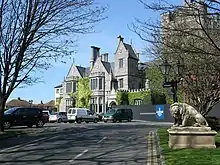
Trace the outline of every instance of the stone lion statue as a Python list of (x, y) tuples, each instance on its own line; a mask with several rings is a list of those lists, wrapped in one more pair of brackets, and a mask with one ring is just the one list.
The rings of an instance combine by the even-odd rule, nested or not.
[(208, 126), (208, 124), (205, 118), (193, 107), (185, 103), (175, 103), (171, 105), (170, 106), (170, 112), (173, 117), (175, 120), (174, 126), (178, 126), (182, 127), (187, 126)]

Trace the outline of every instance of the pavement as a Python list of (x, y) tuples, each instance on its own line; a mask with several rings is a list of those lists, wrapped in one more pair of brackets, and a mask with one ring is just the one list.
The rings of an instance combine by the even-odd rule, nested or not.
[(28, 164), (37, 165), (71, 165), (75, 164), (80, 165), (127, 165), (162, 164), (160, 160), (161, 156), (159, 145), (156, 140), (152, 140), (157, 138), (156, 133), (157, 128), (169, 125), (169, 123), (163, 123), (163, 124), (135, 121), (136, 122), (116, 123), (102, 123), (76, 124), (64, 123), (60, 124), (56, 123), (52, 124), (48, 124), (43, 128), (15, 128), (10, 130), (22, 130), (26, 132), (26, 136), (20, 136), (13, 138), (5, 139), (0, 141), (0, 165), (24, 165)]

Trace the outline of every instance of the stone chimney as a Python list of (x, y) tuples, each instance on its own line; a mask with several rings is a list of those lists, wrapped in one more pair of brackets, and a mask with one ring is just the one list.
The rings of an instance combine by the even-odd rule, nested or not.
[(123, 42), (124, 38), (120, 35), (116, 38), (118, 38), (118, 44), (121, 42)]
[(107, 62), (108, 62), (108, 53), (104, 53), (106, 54), (102, 54), (102, 61)]
[(91, 64), (91, 69), (94, 65), (94, 64), (98, 57), (100, 53), (100, 48), (99, 47), (91, 46), (92, 50), (92, 54), (90, 62)]

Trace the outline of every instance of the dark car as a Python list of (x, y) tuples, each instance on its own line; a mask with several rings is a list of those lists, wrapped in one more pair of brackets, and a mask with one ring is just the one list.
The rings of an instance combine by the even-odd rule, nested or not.
[(45, 123), (49, 123), (49, 117), (48, 113), (43, 111), (44, 112), (42, 112), (45, 119)]
[(129, 123), (132, 119), (133, 121), (133, 113), (131, 109), (121, 108), (114, 108), (116, 109), (111, 109), (106, 112), (103, 117), (103, 121), (106, 122), (110, 121), (117, 122), (117, 121), (121, 122), (123, 120), (127, 120)]
[(37, 108), (29, 108), (17, 107), (13, 107), (15, 108), (8, 109), (8, 110), (4, 112), (4, 128), (8, 129), (9, 128), (12, 126), (26, 126), (31, 127), (34, 125), (36, 125), (36, 127), (43, 127), (46, 122), (47, 118), (44, 115), (41, 109)]

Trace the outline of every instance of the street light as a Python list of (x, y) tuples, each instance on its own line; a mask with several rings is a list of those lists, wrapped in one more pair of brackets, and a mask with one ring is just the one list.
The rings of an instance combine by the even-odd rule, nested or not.
[[(167, 59), (165, 59), (165, 60), (160, 66), (161, 72), (163, 73), (165, 81), (164, 82), (163, 87), (165, 88), (172, 87), (173, 97), (174, 104), (176, 102), (178, 102), (177, 93), (177, 86), (181, 79), (182, 74), (184, 70), (184, 65), (180, 63), (180, 62), (178, 59), (176, 66), (172, 66), (172, 65), (168, 63)], [(168, 80), (169, 73), (171, 69), (173, 69), (175, 74), (175, 78), (170, 81), (166, 81)]]

